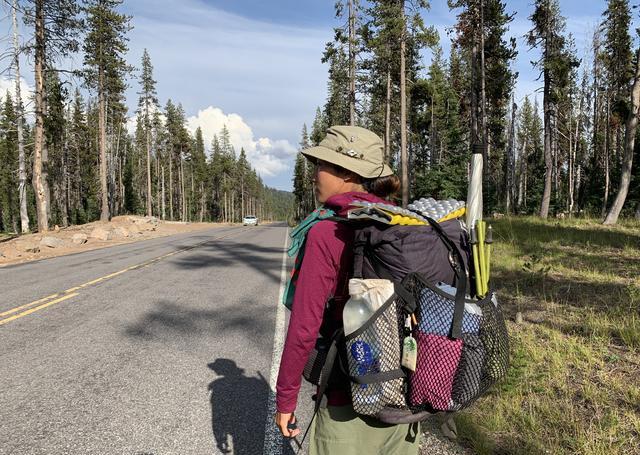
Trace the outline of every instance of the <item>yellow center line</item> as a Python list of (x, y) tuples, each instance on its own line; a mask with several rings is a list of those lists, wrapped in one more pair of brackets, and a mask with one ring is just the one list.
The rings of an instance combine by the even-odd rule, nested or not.
[(59, 294), (53, 294), (51, 295), (43, 298), (20, 306), (1, 313), (0, 312), (0, 317), (6, 316), (6, 315), (14, 313), (21, 310), (38, 304), (54, 298), (59, 296)]
[(48, 302), (20, 313), (14, 315), (8, 318), (0, 320), (0, 325), (2, 325), (33, 313), (42, 309), (79, 295), (79, 293), (72, 293), (59, 298)]
[[(200, 242), (194, 245), (162, 255), (139, 264), (134, 265), (121, 270), (95, 279), (80, 285), (70, 288), (66, 290), (11, 309), (0, 313), (0, 318), (20, 311), (33, 306), (33, 308), (5, 319), (0, 319), (0, 325), (4, 324), (34, 312), (78, 295), (77, 291), (117, 276), (129, 271), (145, 267), (161, 260), (179, 253), (193, 249), (208, 242), (219, 240), (247, 231), (249, 229), (243, 229), (239, 231), (232, 232), (222, 236)], [(65, 294), (57, 299), (61, 294)], [(43, 305), (35, 306), (39, 304)]]

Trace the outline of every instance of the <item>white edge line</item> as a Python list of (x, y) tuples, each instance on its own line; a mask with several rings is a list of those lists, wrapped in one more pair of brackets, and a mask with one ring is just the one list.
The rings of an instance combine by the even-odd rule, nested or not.
[(282, 453), (282, 437), (273, 420), (276, 410), (275, 395), (275, 391), (284, 341), (285, 315), (285, 308), (282, 302), (287, 279), (287, 247), (289, 236), (289, 228), (287, 227), (285, 235), (284, 247), (281, 270), (281, 276), (279, 293), (278, 297), (275, 324), (270, 376), (270, 389), (267, 414), (265, 426), (265, 434), (263, 454), (267, 455), (278, 454)]

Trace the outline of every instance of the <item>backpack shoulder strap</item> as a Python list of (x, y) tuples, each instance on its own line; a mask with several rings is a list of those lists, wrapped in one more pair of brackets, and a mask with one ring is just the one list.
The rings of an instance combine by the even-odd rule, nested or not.
[(301, 447), (306, 438), (314, 420), (321, 406), (322, 398), (326, 394), (329, 378), (338, 354), (338, 344), (344, 337), (344, 332), (343, 328), (339, 328), (334, 334), (331, 339), (331, 344), (326, 357), (320, 376), (320, 383), (319, 381), (314, 407), (314, 412), (300, 443)]

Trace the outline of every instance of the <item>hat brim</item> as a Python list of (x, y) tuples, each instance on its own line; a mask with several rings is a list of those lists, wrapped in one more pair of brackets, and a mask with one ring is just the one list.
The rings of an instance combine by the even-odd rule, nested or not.
[(336, 165), (353, 172), (365, 178), (375, 178), (388, 176), (393, 174), (393, 170), (385, 164), (376, 163), (372, 163), (363, 159), (355, 158), (337, 152), (329, 148), (321, 146), (315, 146), (301, 151), (302, 154), (312, 161), (321, 160)]

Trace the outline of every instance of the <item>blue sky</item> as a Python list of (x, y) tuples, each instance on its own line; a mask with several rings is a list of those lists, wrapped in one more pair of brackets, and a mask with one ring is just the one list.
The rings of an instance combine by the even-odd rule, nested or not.
[[(207, 141), (225, 124), (230, 129), (234, 145), (245, 148), (253, 165), (261, 174), (268, 185), (287, 190), (291, 189), (291, 175), (302, 124), (312, 122), (316, 107), (323, 105), (326, 97), (327, 69), (320, 61), (325, 42), (332, 39), (335, 21), (332, 0), (127, 0), (122, 10), (133, 16), (128, 59), (131, 64), (138, 66), (144, 48), (148, 49), (152, 60), (160, 101), (163, 106), (169, 98), (182, 103), (188, 117), (190, 128), (203, 127)], [(532, 0), (508, 0), (508, 11), (517, 13), (508, 32), (517, 39), (519, 54), (513, 68), (519, 72), (515, 101), (520, 102), (526, 94), (533, 96), (541, 84), (529, 62), (538, 58), (537, 51), (528, 49), (522, 36), (531, 28), (528, 18), (532, 10)], [(573, 33), (580, 56), (589, 58), (588, 49), (591, 36), (606, 6), (606, 0), (560, 0), (562, 12), (567, 19), (567, 31)], [(455, 23), (455, 12), (449, 11), (446, 0), (434, 0), (430, 11), (424, 14), (425, 22), (438, 28), (445, 57), (449, 50), (449, 39), (445, 31)], [(138, 90), (137, 81), (131, 80), (127, 96), (131, 113), (135, 110)], [(32, 85), (33, 76), (24, 70), (30, 69), (26, 61), (22, 68), (26, 84)], [(425, 66), (430, 58), (430, 50), (424, 53)], [(77, 58), (70, 66), (78, 66), (82, 58)], [(0, 75), (0, 91), (7, 85), (2, 79)], [(634, 10), (634, 22), (638, 13)]]

